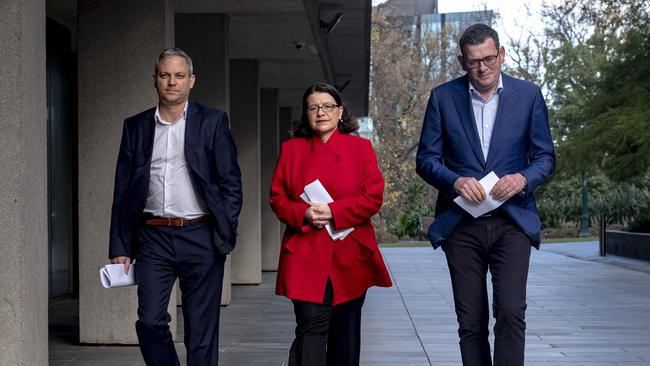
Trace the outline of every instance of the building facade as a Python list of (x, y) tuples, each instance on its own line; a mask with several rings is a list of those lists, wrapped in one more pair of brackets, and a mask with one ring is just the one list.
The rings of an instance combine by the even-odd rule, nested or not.
[[(194, 59), (197, 82), (190, 99), (228, 111), (240, 155), (245, 198), (240, 221), (239, 245), (229, 258), (222, 303), (228, 304), (231, 284), (256, 284), (261, 282), (261, 271), (276, 269), (282, 229), (267, 204), (268, 188), (281, 141), (287, 138), (293, 122), (300, 119), (302, 91), (313, 82), (328, 82), (341, 87), (344, 99), (356, 116), (367, 116), (371, 2), (367, 0), (334, 1), (330, 0), (190, 0), (51, 0), (31, 1), (7, 0), (0, 2), (0, 36), (2, 85), (0, 89), (0, 148), (1, 236), (2, 240), (0, 322), (3, 336), (0, 347), (0, 365), (48, 365), (48, 299), (64, 296), (79, 298), (80, 343), (131, 344), (136, 342), (134, 326), (137, 301), (134, 288), (102, 289), (97, 270), (106, 262), (114, 172), (123, 119), (155, 105), (156, 96), (151, 79), (155, 59), (162, 49), (174, 46), (186, 50)], [(174, 298), (169, 308), (178, 305)]]

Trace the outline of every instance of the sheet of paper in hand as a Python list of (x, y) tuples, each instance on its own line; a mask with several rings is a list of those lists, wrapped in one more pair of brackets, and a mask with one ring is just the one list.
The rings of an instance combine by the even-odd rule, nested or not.
[[(300, 196), (305, 202), (329, 203), (334, 201), (322, 184), (317, 178), (315, 181), (305, 186), (303, 194)], [(328, 233), (333, 240), (342, 240), (354, 230), (354, 227), (340, 230), (334, 230), (328, 222), (325, 226)]]
[(500, 178), (492, 171), (480, 180), (479, 182), (482, 186), (487, 196), (483, 202), (476, 204), (468, 200), (461, 196), (455, 197), (454, 202), (456, 203), (475, 218), (495, 209), (501, 205), (506, 201), (500, 201), (493, 199), (489, 193)]
[(131, 264), (129, 270), (128, 274), (124, 274), (124, 264), (108, 264), (99, 270), (101, 282), (104, 288), (110, 288), (126, 286), (135, 285), (135, 278), (134, 274), (135, 272), (134, 268), (135, 264)]

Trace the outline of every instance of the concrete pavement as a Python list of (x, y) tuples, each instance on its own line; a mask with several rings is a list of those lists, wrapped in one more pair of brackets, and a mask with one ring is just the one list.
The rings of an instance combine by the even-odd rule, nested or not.
[[(650, 262), (638, 261), (612, 256), (598, 257), (598, 242), (547, 244), (532, 253), (528, 289), (526, 366), (582, 366), (650, 366)], [(432, 365), (443, 366), (460, 365), (457, 330), (449, 277), (443, 251), (428, 248), (383, 248), (383, 252), (395, 284), (391, 289), (374, 288), (369, 291), (364, 307), (362, 361), (363, 366), (419, 366)], [(291, 302), (273, 294), (275, 273), (264, 273), (262, 286), (233, 286), (232, 304), (222, 309), (220, 364), (226, 366), (286, 366), (286, 355), (291, 343), (294, 323)], [(51, 304), (50, 366), (144, 365), (135, 346), (80, 346), (75, 344), (75, 302), (62, 301)], [(178, 342), (179, 353), (184, 357), (184, 347)]]

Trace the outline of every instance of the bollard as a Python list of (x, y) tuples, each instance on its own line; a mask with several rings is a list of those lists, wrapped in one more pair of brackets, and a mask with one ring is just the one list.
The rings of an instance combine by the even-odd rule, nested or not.
[(599, 251), (600, 256), (606, 256), (606, 214), (601, 214), (600, 217), (600, 222), (599, 243)]

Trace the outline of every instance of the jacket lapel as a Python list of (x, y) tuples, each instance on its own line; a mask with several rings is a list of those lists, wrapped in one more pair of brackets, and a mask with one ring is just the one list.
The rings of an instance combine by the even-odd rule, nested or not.
[(510, 78), (506, 75), (502, 73), (503, 89), (499, 97), (499, 104), (497, 109), (497, 113), (490, 143), (490, 150), (488, 154), (487, 165), (488, 166), (497, 158), (498, 152), (502, 145), (502, 141), (507, 135), (510, 126), (506, 115), (517, 110), (517, 103), (519, 95), (519, 91), (517, 87), (512, 84)]
[(483, 155), (476, 125), (472, 106), (468, 88), (469, 86), (467, 77), (465, 76), (462, 83), (457, 86), (457, 90), (453, 97), (455, 106), (460, 118), (461, 124), (468, 139), (473, 152), (481, 165), (485, 166), (485, 161)]
[(185, 134), (185, 144), (184, 148), (186, 157), (191, 166), (192, 162), (191, 160), (192, 156), (190, 153), (191, 147), (196, 145), (200, 129), (201, 119), (201, 114), (198, 107), (193, 103), (189, 101), (188, 109), (186, 117)]
[(146, 114), (146, 121), (142, 127), (142, 150), (145, 155), (147, 165), (150, 165), (153, 151), (153, 146), (155, 135), (155, 107)]

